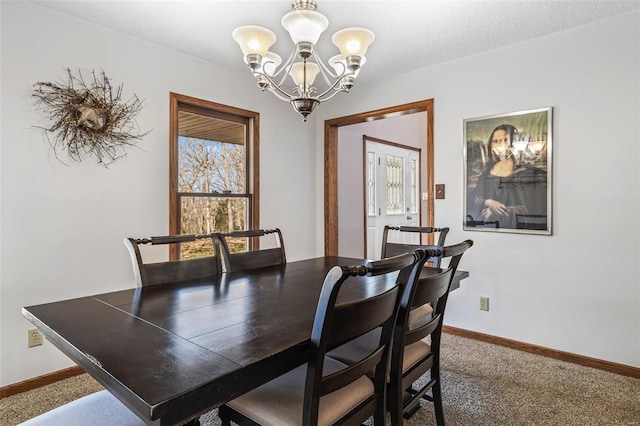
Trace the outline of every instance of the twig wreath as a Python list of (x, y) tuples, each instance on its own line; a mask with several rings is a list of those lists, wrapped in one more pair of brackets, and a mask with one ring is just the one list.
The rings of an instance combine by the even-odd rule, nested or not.
[(97, 157), (98, 163), (106, 166), (126, 154), (125, 148), (133, 146), (149, 132), (141, 132), (134, 118), (143, 107), (143, 102), (135, 94), (126, 102), (122, 101), (122, 84), (114, 90), (110, 80), (103, 71), (98, 76), (94, 70), (86, 78), (80, 69), (75, 74), (67, 68), (68, 81), (60, 83), (39, 82), (35, 84), (33, 96), (37, 98), (36, 107), (46, 112), (53, 123), (50, 127), (39, 127), (46, 131), (47, 137), (57, 159), (61, 161), (57, 154), (59, 150), (66, 151), (71, 159), (79, 162), (91, 155)]

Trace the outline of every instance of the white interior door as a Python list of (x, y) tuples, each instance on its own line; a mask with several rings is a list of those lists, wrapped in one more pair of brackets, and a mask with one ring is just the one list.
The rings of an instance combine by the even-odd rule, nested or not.
[[(420, 210), (419, 185), (420, 169), (418, 151), (368, 140), (366, 145), (365, 178), (365, 208), (367, 220), (366, 226), (367, 238), (367, 259), (380, 259), (382, 234), (385, 225), (400, 226), (420, 226)], [(402, 233), (407, 242), (417, 243), (418, 234), (408, 233)]]

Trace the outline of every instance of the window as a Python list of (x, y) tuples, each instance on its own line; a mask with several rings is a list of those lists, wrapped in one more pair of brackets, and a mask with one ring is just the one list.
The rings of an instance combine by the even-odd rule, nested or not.
[[(171, 93), (171, 106), (170, 199), (170, 234), (205, 234), (258, 228), (259, 185), (258, 176), (258, 114), (248, 111)], [(191, 243), (184, 243), (171, 251), (171, 259), (196, 257), (211, 254), (211, 245), (206, 239)]]

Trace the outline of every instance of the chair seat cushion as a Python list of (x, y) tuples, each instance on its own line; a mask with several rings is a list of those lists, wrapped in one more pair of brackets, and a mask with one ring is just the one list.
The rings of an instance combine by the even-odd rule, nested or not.
[[(285, 425), (298, 426), (302, 424), (303, 416), (303, 402), (307, 370), (307, 363), (227, 403), (229, 407), (258, 423), (265, 426), (272, 425), (284, 426)], [(331, 425), (368, 397), (374, 394), (373, 382), (367, 377), (362, 377), (354, 382), (332, 393), (326, 395), (320, 398), (318, 425)], [(328, 375), (348, 366), (330, 358), (325, 358), (323, 375)]]
[(106, 390), (103, 390), (78, 399), (68, 403), (18, 425), (21, 426), (84, 426), (88, 425), (117, 426), (132, 426), (144, 425), (146, 424), (117, 399)]
[(420, 340), (410, 345), (405, 346), (404, 350), (403, 365), (403, 372), (406, 372), (408, 369), (430, 353), (431, 351), (431, 346), (423, 340)]
[(410, 327), (419, 322), (423, 319), (433, 313), (433, 309), (430, 303), (426, 303), (413, 309), (412, 309), (409, 315), (409, 327)]

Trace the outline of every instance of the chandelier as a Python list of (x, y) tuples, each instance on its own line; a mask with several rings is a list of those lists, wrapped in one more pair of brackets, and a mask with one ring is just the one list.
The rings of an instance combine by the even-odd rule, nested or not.
[[(295, 45), (288, 60), (282, 64), (282, 58), (268, 49), (277, 42), (275, 34), (267, 28), (250, 25), (238, 27), (232, 33), (234, 40), (239, 44), (244, 56), (245, 62), (257, 80), (257, 84), (263, 91), (268, 90), (280, 99), (290, 102), (295, 111), (302, 115), (305, 121), (319, 103), (325, 102), (341, 92), (348, 92), (353, 86), (361, 66), (366, 62), (365, 54), (368, 47), (374, 40), (375, 36), (370, 30), (355, 27), (338, 30), (331, 39), (341, 52), (328, 60), (328, 66), (317, 56), (316, 45), (321, 34), (328, 26), (328, 18), (316, 11), (317, 6), (314, 0), (295, 0), (291, 6), (292, 10), (283, 16), (281, 23), (289, 33)], [(314, 85), (319, 74), (321, 80)], [(291, 77), (292, 83), (286, 77)]]

